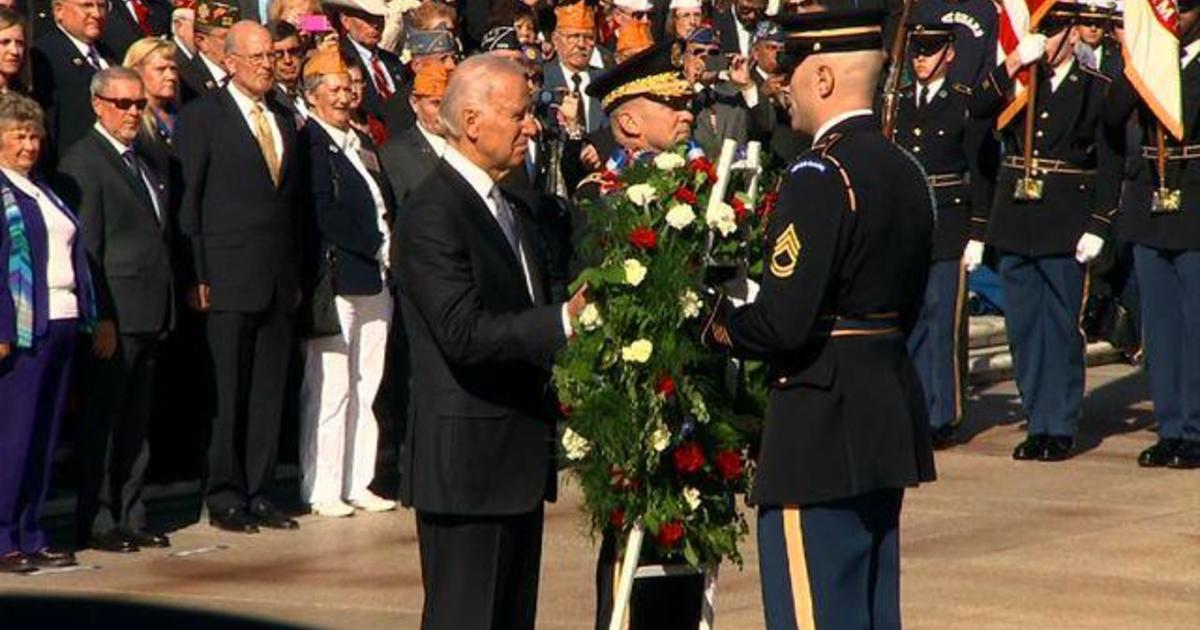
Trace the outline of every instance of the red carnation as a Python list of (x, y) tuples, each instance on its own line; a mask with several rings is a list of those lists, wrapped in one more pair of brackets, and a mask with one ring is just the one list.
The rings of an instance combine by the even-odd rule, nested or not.
[(766, 217), (772, 213), (779, 198), (779, 193), (776, 191), (772, 191), (765, 194), (759, 209), (760, 216)]
[(705, 174), (709, 183), (713, 182), (717, 179), (717, 175), (714, 164), (706, 157), (700, 157), (691, 161), (689, 165), (692, 171)]
[(672, 456), (676, 470), (681, 474), (691, 474), (701, 469), (705, 463), (705, 456), (700, 446), (694, 442), (688, 442), (681, 445), (674, 451)]
[(695, 192), (685, 186), (681, 186), (673, 193), (673, 198), (677, 201), (691, 205), (697, 204), (697, 196)]
[(722, 450), (714, 455), (714, 464), (722, 478), (726, 481), (733, 481), (737, 479), (742, 475), (743, 467), (743, 462), (741, 454), (734, 450)]
[(612, 527), (619, 530), (624, 528), (625, 520), (625, 511), (621, 508), (617, 508), (610, 513), (609, 523)]
[(659, 377), (655, 385), (655, 391), (666, 398), (670, 398), (674, 393), (676, 389), (676, 385), (674, 380), (669, 373), (662, 373)]
[(676, 521), (671, 521), (660, 525), (656, 538), (657, 543), (664, 548), (674, 548), (683, 537), (684, 533), (684, 528), (682, 524)]
[(747, 209), (743, 200), (739, 197), (735, 196), (732, 201), (731, 205), (734, 211), (736, 221), (739, 222), (743, 221), (747, 213)]
[(621, 468), (614, 466), (610, 468), (610, 483), (616, 489), (622, 490), (635, 491), (640, 487), (640, 483), (636, 478), (627, 476)]
[(564, 418), (568, 418), (572, 415), (573, 409), (571, 406), (559, 401), (558, 404), (558, 408), (560, 413)]
[(657, 241), (657, 233), (651, 228), (644, 226), (640, 226), (631, 231), (629, 238), (630, 243), (635, 247), (642, 250), (650, 250), (656, 247)]

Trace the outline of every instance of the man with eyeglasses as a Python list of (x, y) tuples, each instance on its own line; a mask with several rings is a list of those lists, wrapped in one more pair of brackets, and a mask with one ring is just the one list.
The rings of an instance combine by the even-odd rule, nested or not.
[(287, 530), (299, 527), (297, 523), (272, 505), (267, 496), (274, 477), (295, 313), (300, 301), (298, 235), (305, 199), (299, 194), (300, 165), (296, 152), (296, 131), (292, 115), (266, 98), (273, 86), (272, 65), (274, 58), (270, 34), (262, 25), (248, 20), (235, 23), (228, 31), (226, 45), (230, 84), (185, 106), (179, 116), (176, 135), (182, 181), (179, 226), (192, 258), (183, 265), (185, 296), (190, 307), (208, 314), (207, 329), (216, 389), (216, 411), (209, 444), (205, 492), (211, 525), (230, 532), (255, 533), (262, 527)]
[(717, 14), (714, 20), (717, 30), (722, 36), (722, 53), (749, 55), (753, 36), (758, 23), (764, 18), (768, 2), (764, 0), (734, 0), (731, 7), (723, 12)]
[(379, 45), (382, 35), (387, 8), (382, 0), (329, 0), (324, 4), (339, 32), (343, 56), (361, 66), (366, 82), (362, 107), (370, 115), (380, 119), (384, 118), (387, 103), (405, 87), (404, 64), (396, 54), (384, 49)]
[(114, 53), (114, 59), (122, 59), (130, 46), (136, 41), (144, 37), (159, 37), (169, 33), (173, 6), (170, 0), (109, 0), (109, 8), (110, 12), (103, 29), (102, 40)]
[(148, 531), (142, 493), (149, 455), (148, 436), (161, 342), (174, 326), (174, 278), (170, 243), (173, 237), (165, 182), (160, 181), (135, 142), (148, 98), (137, 72), (123, 67), (113, 67), (97, 73), (90, 84), (91, 104), (98, 121), (65, 155), (61, 163), (58, 191), (79, 214), (83, 238), (92, 266), (99, 318), (89, 351), (82, 352), (80, 375), (84, 394), (77, 452), (79, 459), (79, 495), (76, 514), (77, 540), (83, 545), (106, 552), (132, 552), (144, 547), (169, 547), (168, 537)]
[(186, 104), (200, 96), (221, 89), (227, 82), (228, 74), (225, 68), (225, 38), (230, 27), (242, 18), (238, 6), (214, 0), (202, 0), (196, 5), (193, 32), (196, 53), (188, 62), (179, 64), (179, 71), (181, 82), (181, 102)]
[(301, 67), (304, 54), (298, 30), (287, 21), (272, 21), (266, 25), (272, 37), (272, 46), (273, 60), (272, 64), (275, 86), (270, 96), (280, 105), (291, 112), (298, 128), (303, 126), (309, 115), (309, 110), (302, 93), (301, 84)]
[(108, 11), (106, 0), (55, 0), (52, 7), (56, 27), (39, 38), (34, 44), (32, 56), (34, 96), (45, 111), (48, 143), (43, 155), (42, 165), (46, 172), (52, 172), (57, 160), (65, 151), (85, 134), (96, 118), (90, 106), (89, 84), (95, 73), (108, 67), (115, 58), (100, 39)]
[[(578, 96), (585, 93), (593, 78), (594, 73), (604, 68), (593, 65), (593, 53), (596, 47), (595, 13), (585, 2), (579, 2), (560, 6), (555, 11), (557, 20), (552, 40), (557, 55), (555, 59), (546, 62), (544, 66), (544, 92), (553, 95), (571, 93)], [(607, 125), (607, 119), (598, 99), (589, 96), (581, 100), (582, 106), (583, 129), (587, 133), (591, 133)], [(556, 126), (556, 120), (547, 120), (548, 126)], [(555, 100), (562, 101), (556, 95)]]

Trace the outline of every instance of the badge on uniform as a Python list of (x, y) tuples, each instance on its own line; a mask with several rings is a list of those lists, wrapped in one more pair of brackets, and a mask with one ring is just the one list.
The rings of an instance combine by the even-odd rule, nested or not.
[(375, 152), (365, 149), (359, 148), (359, 154), (360, 158), (368, 170), (375, 173), (380, 173), (380, 164)]
[(802, 246), (793, 224), (789, 223), (787, 227), (776, 239), (774, 245), (769, 267), (772, 275), (780, 279), (789, 278), (794, 272)]

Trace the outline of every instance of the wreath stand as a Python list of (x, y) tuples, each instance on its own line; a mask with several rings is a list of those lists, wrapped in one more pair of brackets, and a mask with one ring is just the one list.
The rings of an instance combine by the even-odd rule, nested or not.
[(639, 567), (638, 563), (645, 533), (643, 523), (639, 520), (634, 525), (629, 534), (622, 559), (621, 570), (616, 588), (613, 607), (608, 630), (623, 630), (625, 626), (634, 580), (675, 576), (703, 574), (704, 578), (704, 588), (700, 622), (697, 630), (710, 630), (714, 629), (716, 588), (719, 564), (700, 569), (684, 565), (650, 565)]
[[(609, 630), (624, 630), (633, 588), (635, 580), (698, 574), (704, 576), (703, 600), (698, 630), (712, 630), (715, 626), (715, 600), (719, 566), (715, 564), (700, 568), (683, 565), (657, 565), (637, 566), (645, 536), (644, 524), (639, 519), (634, 524), (628, 536), (621, 562), (621, 571), (616, 585), (612, 612), (608, 626)], [(737, 144), (735, 140), (725, 138), (716, 167), (718, 176), (709, 200), (709, 208), (724, 200), (728, 188), (729, 176), (732, 172), (749, 172), (748, 193), (752, 198), (756, 196), (759, 183), (761, 144), (756, 141), (748, 143), (745, 159), (735, 161)]]

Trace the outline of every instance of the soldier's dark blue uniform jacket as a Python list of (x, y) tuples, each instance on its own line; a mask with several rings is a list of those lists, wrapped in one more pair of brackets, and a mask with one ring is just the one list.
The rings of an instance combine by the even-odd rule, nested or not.
[(989, 121), (973, 117), (969, 111), (972, 93), (971, 87), (946, 80), (925, 105), (918, 107), (916, 103), (916, 85), (910, 85), (902, 89), (898, 106), (894, 141), (920, 161), (936, 197), (938, 220), (934, 234), (932, 259), (936, 261), (960, 259), (968, 238), (983, 241), (993, 194), (992, 168), (985, 168), (985, 148), (994, 153)]
[(838, 123), (792, 165), (768, 228), (766, 268), (757, 302), (736, 309), (726, 301), (719, 306), (708, 332), (724, 328), (735, 355), (762, 359), (770, 364), (772, 389), (753, 500), (760, 505), (803, 505), (914, 485), (935, 478), (923, 393), (905, 347), (905, 337), (918, 316), (927, 277), (934, 217), (933, 201), (919, 165), (882, 135), (877, 118), (861, 114)]
[[(1044, 67), (1039, 70), (1032, 152), (1035, 167), (1033, 177), (1044, 181), (1043, 197), (1038, 200), (1015, 200), (1013, 194), (1019, 178), (1023, 177), (1023, 136), (1026, 110), (1022, 110), (1004, 129), (1004, 158), (997, 180), (995, 199), (988, 229), (988, 242), (1001, 250), (1027, 256), (1046, 256), (1074, 254), (1078, 240), (1085, 231), (1107, 239), (1120, 193), (1121, 161), (1104, 129), (1103, 114), (1110, 81), (1100, 74), (1073, 60), (1072, 64), (1057, 90), (1052, 90), (1052, 71)], [(997, 66), (974, 92), (972, 107), (973, 114), (984, 119), (994, 119), (1007, 103), (1013, 82), (1003, 66)]]

